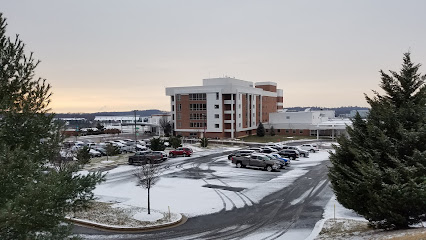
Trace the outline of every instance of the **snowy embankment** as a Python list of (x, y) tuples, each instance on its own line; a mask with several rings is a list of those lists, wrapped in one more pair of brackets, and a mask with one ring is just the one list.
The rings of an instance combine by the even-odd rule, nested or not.
[(404, 230), (388, 231), (377, 229), (373, 229), (368, 226), (368, 221), (363, 217), (358, 215), (351, 210), (344, 207), (336, 200), (335, 196), (333, 196), (325, 207), (322, 220), (318, 221), (310, 235), (306, 240), (325, 240), (329, 239), (344, 240), (373, 239), (397, 239), (401, 240), (405, 239), (409, 240), (420, 239), (426, 239), (426, 222), (413, 226), (412, 229)]

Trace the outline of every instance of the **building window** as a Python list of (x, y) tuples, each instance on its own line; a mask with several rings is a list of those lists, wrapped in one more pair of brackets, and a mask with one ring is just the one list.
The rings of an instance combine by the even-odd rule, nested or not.
[(178, 106), (177, 111), (181, 111), (182, 107), (182, 104), (178, 104)]
[(215, 128), (219, 128), (219, 124), (215, 124)]
[(181, 101), (181, 96), (182, 95), (178, 94), (175, 96), (177, 97), (177, 101)]
[(216, 109), (219, 109), (219, 105), (214, 105), (215, 110)]
[(190, 120), (204, 120), (206, 115), (202, 113), (190, 113)]
[(182, 126), (181, 122), (178, 122), (177, 124), (178, 128), (181, 128), (181, 124)]
[(239, 114), (239, 118), (241, 118), (241, 114)]
[(286, 116), (286, 119), (290, 119), (290, 116)]
[(241, 109), (241, 104), (239, 104), (239, 109)]
[(299, 132), (300, 134), (304, 134), (302, 133), (305, 131), (301, 130)]
[(200, 93), (196, 94), (189, 94), (189, 100), (195, 101), (196, 100), (206, 100), (206, 94), (204, 93)]
[(198, 122), (190, 122), (190, 128), (202, 128), (207, 126), (207, 125), (206, 123)]
[(197, 135), (197, 133), (195, 133), (191, 132), (189, 135), (189, 136), (194, 137), (198, 136)]
[(216, 96), (216, 100), (219, 100), (219, 93), (217, 91)]
[(171, 100), (173, 103), (174, 99), (174, 96), (171, 96)]
[(206, 104), (190, 104), (190, 110), (193, 111), (205, 111), (206, 109)]
[(173, 104), (172, 106), (172, 111), (176, 110), (175, 109), (175, 106)]
[(280, 131), (280, 129), (277, 129), (278, 134)]
[(215, 114), (215, 118), (218, 119), (219, 118), (219, 114)]
[(241, 123), (239, 123), (239, 127), (241, 127)]
[(177, 113), (177, 119), (180, 120), (181, 118), (181, 113)]
[(289, 130), (287, 129), (286, 128), (285, 133), (289, 133)]
[(172, 114), (172, 120), (175, 120), (175, 116), (176, 115)]
[(294, 135), (296, 132), (296, 130), (293, 129), (292, 132)]

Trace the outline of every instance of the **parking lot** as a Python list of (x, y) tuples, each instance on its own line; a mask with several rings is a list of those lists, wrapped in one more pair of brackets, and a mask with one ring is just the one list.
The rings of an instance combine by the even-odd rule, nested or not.
[[(169, 206), (175, 212), (180, 212), (190, 217), (250, 206), (260, 201), (265, 197), (290, 185), (298, 178), (302, 177), (313, 167), (328, 159), (328, 152), (324, 150), (311, 154), (309, 158), (302, 158), (292, 161), (291, 166), (278, 172), (268, 172), (258, 169), (236, 168), (223, 152), (229, 152), (234, 149), (222, 147), (205, 151), (194, 151), (193, 156), (172, 158), (163, 163), (166, 167), (160, 180), (151, 190), (151, 208), (166, 212)], [(136, 179), (133, 175), (136, 166), (123, 165), (108, 171), (106, 182), (98, 186), (94, 192), (100, 201), (113, 202), (122, 207), (131, 206), (147, 207), (146, 190), (136, 186)]]

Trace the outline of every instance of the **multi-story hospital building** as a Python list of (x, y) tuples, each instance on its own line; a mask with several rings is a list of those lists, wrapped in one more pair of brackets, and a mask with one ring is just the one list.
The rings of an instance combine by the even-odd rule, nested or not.
[(171, 110), (174, 129), (177, 135), (200, 137), (205, 136), (211, 138), (234, 138), (256, 133), (256, 128), (260, 122), (265, 123), (269, 122), (269, 114), (283, 108), (283, 91), (277, 88), (277, 84), (273, 82), (259, 82), (255, 83), (228, 77), (216, 78), (203, 79), (203, 86), (177, 87), (172, 87), (166, 88), (166, 95), (170, 97)]

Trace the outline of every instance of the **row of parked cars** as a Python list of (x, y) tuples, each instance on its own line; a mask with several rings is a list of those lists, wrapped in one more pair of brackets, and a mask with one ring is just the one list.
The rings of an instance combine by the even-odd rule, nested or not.
[(251, 148), (239, 150), (228, 155), (228, 159), (233, 161), (231, 162), (236, 165), (237, 168), (246, 167), (250, 167), (261, 168), (270, 171), (277, 170), (283, 168), (290, 165), (290, 161), (298, 158), (302, 156), (305, 157), (309, 157), (310, 152), (314, 153), (320, 150), (318, 148), (315, 144), (304, 144), (300, 146), (287, 146), (277, 143), (272, 143), (261, 147)]
[(164, 161), (169, 157), (173, 157), (180, 156), (188, 157), (192, 155), (193, 151), (191, 148), (185, 147), (179, 147), (179, 148), (169, 151), (169, 155), (167, 156), (167, 154), (163, 151), (152, 151), (148, 150), (142, 151), (138, 151), (133, 155), (128, 157), (128, 162), (130, 165), (137, 164), (143, 165), (145, 164), (156, 163), (160, 163)]
[(130, 139), (124, 139), (122, 140), (115, 140), (107, 141), (100, 143), (77, 141), (73, 141), (65, 142), (63, 147), (64, 151), (69, 150), (73, 153), (76, 153), (80, 149), (84, 147), (89, 147), (89, 154), (93, 157), (99, 157), (108, 155), (106, 149), (108, 144), (116, 147), (120, 153), (126, 153), (131, 152), (144, 151), (148, 150), (150, 145), (149, 141), (145, 140), (137, 140), (137, 141)]

